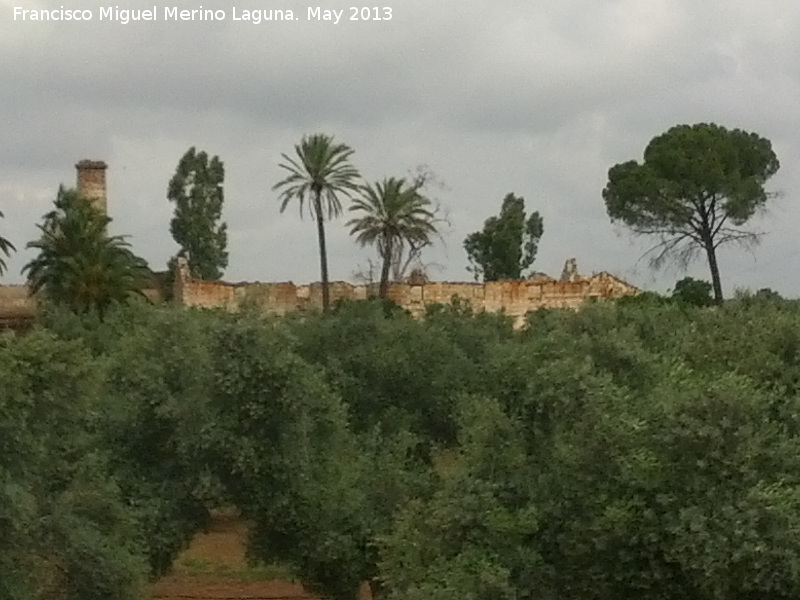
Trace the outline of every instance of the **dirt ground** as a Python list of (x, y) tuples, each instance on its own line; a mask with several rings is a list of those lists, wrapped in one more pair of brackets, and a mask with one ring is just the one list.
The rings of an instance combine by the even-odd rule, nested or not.
[(253, 571), (249, 569), (245, 559), (246, 524), (232, 513), (221, 513), (216, 515), (208, 533), (199, 534), (188, 549), (176, 561), (173, 573), (156, 582), (152, 588), (152, 599), (157, 600), (295, 600), (313, 599), (299, 584), (278, 580), (253, 580)]
[(241, 582), (212, 576), (169, 575), (155, 584), (152, 591), (152, 599), (157, 600), (298, 600), (311, 598), (300, 585), (279, 581)]

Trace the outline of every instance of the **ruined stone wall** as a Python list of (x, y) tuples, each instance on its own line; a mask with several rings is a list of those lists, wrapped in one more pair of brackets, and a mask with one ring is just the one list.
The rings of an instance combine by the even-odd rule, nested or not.
[[(32, 325), (36, 318), (39, 306), (37, 297), (29, 295), (27, 285), (0, 285), (0, 330), (7, 329), (24, 329)], [(164, 298), (161, 290), (154, 287), (147, 287), (141, 290), (145, 296), (152, 302), (157, 303), (163, 302)]]
[[(449, 304), (454, 296), (468, 302), (475, 311), (504, 312), (515, 320), (516, 325), (521, 325), (528, 312), (542, 308), (578, 308), (587, 301), (595, 299), (610, 299), (637, 294), (638, 290), (608, 273), (601, 273), (590, 277), (572, 276), (570, 281), (562, 281), (546, 278), (527, 280), (479, 283), (428, 282), (419, 284), (393, 283), (388, 286), (388, 298), (407, 309), (416, 316), (423, 314), (427, 306), (433, 304)], [(257, 307), (269, 313), (280, 315), (299, 310), (320, 309), (322, 305), (322, 287), (320, 283), (299, 286), (290, 282), (276, 283), (238, 283), (195, 281), (189, 277), (188, 270), (180, 267), (175, 282), (175, 298), (181, 305), (203, 307), (218, 307), (234, 311), (246, 306)], [(377, 285), (356, 285), (344, 282), (331, 282), (330, 295), (332, 304), (340, 299), (351, 300), (363, 300), (377, 294)]]
[[(418, 317), (432, 304), (449, 304), (455, 296), (470, 304), (475, 311), (503, 312), (514, 319), (517, 326), (523, 325), (527, 313), (542, 308), (578, 308), (586, 302), (595, 299), (611, 299), (640, 293), (637, 289), (608, 273), (602, 273), (588, 277), (572, 273), (566, 281), (557, 280), (541, 275), (525, 280), (481, 283), (445, 282), (391, 283), (388, 288), (388, 298)], [(248, 307), (257, 308), (267, 313), (281, 315), (296, 311), (319, 310), (322, 306), (322, 287), (320, 283), (297, 285), (291, 282), (269, 283), (239, 283), (199, 281), (191, 278), (185, 261), (179, 260), (173, 291), (175, 302), (182, 306), (223, 309), (233, 312)], [(23, 285), (0, 286), (0, 328), (16, 327), (30, 322), (36, 317), (37, 301), (29, 296), (27, 288)], [(331, 282), (330, 287), (331, 301), (344, 300), (363, 300), (377, 295), (379, 285), (356, 285), (345, 282)], [(158, 302), (163, 299), (158, 287), (149, 286), (144, 292), (151, 301)]]
[(0, 329), (11, 328), (16, 328), (27, 324), (33, 321), (36, 315), (38, 306), (36, 298), (30, 296), (27, 287), (23, 285), (4, 285), (0, 287)]

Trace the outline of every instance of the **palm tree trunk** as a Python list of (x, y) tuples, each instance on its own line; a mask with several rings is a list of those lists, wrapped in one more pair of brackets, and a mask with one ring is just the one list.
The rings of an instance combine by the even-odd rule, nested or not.
[(389, 239), (384, 247), (383, 260), (379, 290), (379, 299), (386, 299), (388, 292), (388, 284), (392, 255), (392, 240)]
[(717, 305), (721, 305), (723, 302), (723, 297), (720, 277), (715, 248), (712, 240), (708, 240), (704, 243), (712, 278), (712, 282), (714, 294), (714, 300)]
[(323, 313), (329, 313), (329, 282), (326, 245), (324, 223), (321, 204), (321, 191), (315, 192), (315, 212), (317, 223), (318, 236), (320, 253), (320, 259), (322, 286), (322, 295)]

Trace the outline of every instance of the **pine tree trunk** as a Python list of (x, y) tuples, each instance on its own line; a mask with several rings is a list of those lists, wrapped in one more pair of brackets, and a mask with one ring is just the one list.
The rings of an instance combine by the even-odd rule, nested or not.
[(712, 240), (705, 240), (705, 247), (711, 273), (715, 304), (722, 305), (723, 301), (723, 296), (715, 248)]
[(321, 204), (321, 194), (318, 190), (315, 195), (315, 212), (317, 223), (318, 234), (320, 254), (320, 259), (322, 286), (322, 295), (323, 313), (329, 313), (329, 282), (326, 245), (324, 223)]

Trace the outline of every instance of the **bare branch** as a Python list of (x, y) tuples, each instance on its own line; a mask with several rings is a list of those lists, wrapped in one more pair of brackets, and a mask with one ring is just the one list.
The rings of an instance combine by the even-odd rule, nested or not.
[(726, 228), (720, 231), (714, 246), (716, 248), (723, 244), (730, 242), (734, 242), (747, 249), (750, 249), (759, 243), (761, 237), (766, 234), (763, 232), (750, 232)]
[(671, 228), (658, 228), (646, 229), (642, 228), (632, 229), (632, 232), (636, 235), (656, 235), (663, 239), (675, 236), (683, 237), (687, 236), (697, 243), (703, 243), (698, 232), (691, 228), (688, 230), (670, 227)]
[(352, 275), (354, 280), (359, 283), (370, 285), (376, 283), (376, 277), (375, 273), (379, 271), (378, 266), (371, 258), (367, 258), (367, 267), (366, 269), (358, 265)]
[(661, 268), (669, 259), (674, 258), (682, 267), (689, 263), (696, 252), (696, 248), (689, 242), (684, 248), (680, 248), (681, 245), (693, 239), (689, 231), (682, 234), (668, 239), (663, 237), (660, 243), (648, 250), (642, 257), (643, 258), (649, 254), (656, 253), (654, 257), (649, 261), (652, 268), (657, 269)]
[(715, 228), (712, 229), (711, 237), (715, 239), (722, 229), (728, 218), (728, 215), (724, 215), (719, 221)]

